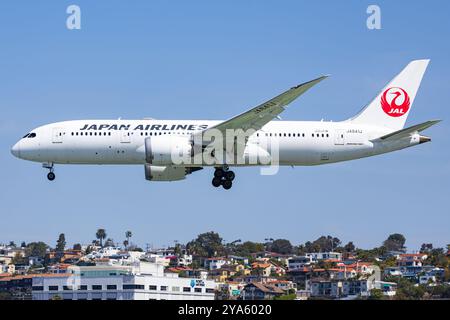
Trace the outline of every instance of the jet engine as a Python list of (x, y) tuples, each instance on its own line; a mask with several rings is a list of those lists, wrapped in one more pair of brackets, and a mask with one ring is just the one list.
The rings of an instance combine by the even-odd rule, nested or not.
[(181, 180), (185, 179), (186, 175), (191, 173), (203, 169), (200, 167), (188, 167), (190, 168), (175, 166), (157, 166), (146, 164), (145, 167), (145, 176), (146, 180), (153, 181), (174, 181)]
[(193, 147), (189, 137), (184, 137), (169, 135), (165, 135), (163, 136), (159, 136), (149, 137), (145, 139), (145, 154), (147, 163), (153, 166), (182, 166), (185, 164), (190, 163), (193, 155)]

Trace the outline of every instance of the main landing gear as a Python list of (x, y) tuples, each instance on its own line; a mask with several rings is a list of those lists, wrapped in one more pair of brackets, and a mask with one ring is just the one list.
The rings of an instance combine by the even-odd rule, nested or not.
[(224, 166), (223, 168), (216, 168), (214, 173), (214, 177), (212, 181), (212, 185), (215, 187), (219, 187), (222, 186), (226, 190), (230, 189), (232, 186), (232, 181), (234, 180), (235, 176), (234, 172), (230, 170), (229, 170), (228, 166)]
[(47, 174), (47, 178), (50, 182), (51, 181), (55, 180), (56, 176), (55, 176), (53, 163), (44, 163), (42, 166), (47, 169), (49, 169), (49, 173)]

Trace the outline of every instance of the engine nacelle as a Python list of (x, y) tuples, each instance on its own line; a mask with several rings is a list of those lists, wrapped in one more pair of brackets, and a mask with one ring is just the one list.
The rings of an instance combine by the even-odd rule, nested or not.
[(146, 164), (145, 167), (145, 176), (146, 180), (153, 181), (174, 181), (181, 180), (185, 179), (187, 173), (185, 167), (161, 166), (157, 166)]
[(149, 137), (145, 139), (145, 146), (146, 162), (154, 166), (162, 166), (183, 165), (183, 163), (189, 162), (193, 155), (193, 148), (190, 140), (188, 137), (184, 137), (168, 135), (161, 136)]

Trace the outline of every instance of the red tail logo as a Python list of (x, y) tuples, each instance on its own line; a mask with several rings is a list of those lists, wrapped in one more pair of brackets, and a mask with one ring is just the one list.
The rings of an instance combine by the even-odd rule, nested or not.
[(381, 98), (381, 105), (384, 112), (388, 115), (392, 117), (398, 117), (402, 116), (408, 112), (410, 105), (410, 99), (408, 93), (403, 89), (399, 87), (391, 87), (384, 91)]

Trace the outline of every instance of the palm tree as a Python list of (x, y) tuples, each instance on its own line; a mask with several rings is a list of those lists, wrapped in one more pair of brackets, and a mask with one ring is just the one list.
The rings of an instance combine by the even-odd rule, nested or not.
[(105, 229), (98, 229), (96, 233), (96, 238), (100, 240), (100, 246), (103, 247), (103, 239), (105, 239), (107, 235)]
[(128, 246), (130, 242), (130, 238), (132, 237), (132, 232), (130, 231), (126, 231), (125, 235), (127, 243), (126, 247), (127, 246)]
[(123, 243), (123, 244), (126, 250), (126, 248), (127, 248), (129, 244), (128, 240), (124, 240)]

